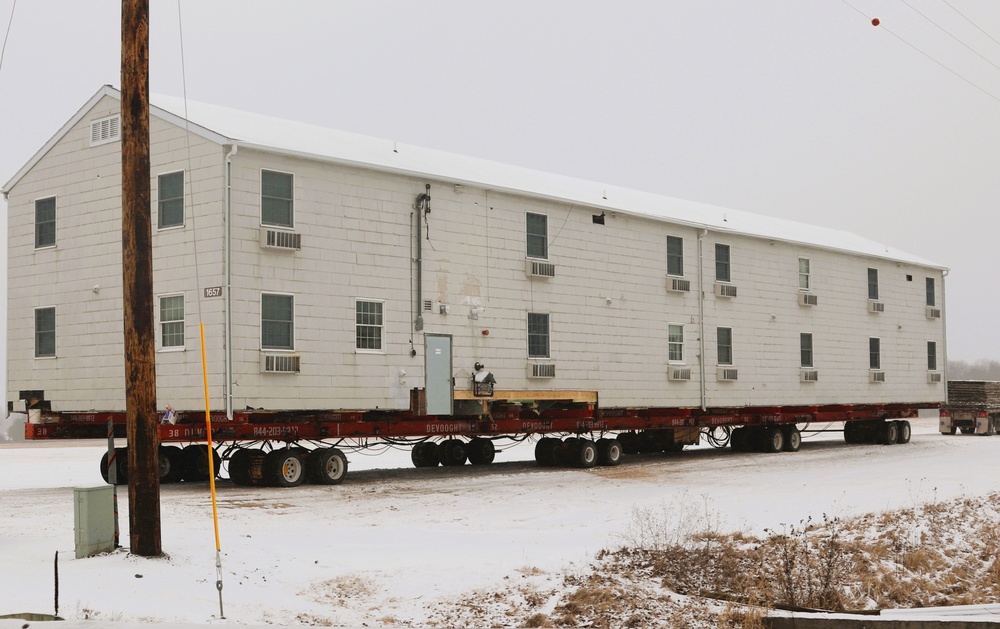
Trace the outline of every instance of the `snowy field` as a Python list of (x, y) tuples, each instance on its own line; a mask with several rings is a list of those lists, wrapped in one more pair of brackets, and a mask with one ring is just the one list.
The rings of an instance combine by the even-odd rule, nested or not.
[[(0, 443), (0, 615), (18, 612), (53, 613), (53, 556), (59, 556), (59, 615), (70, 620), (120, 621), (124, 623), (321, 624), (340, 626), (421, 626), (434, 610), (476, 590), (490, 590), (515, 580), (582, 571), (600, 549), (621, 546), (637, 508), (669, 512), (696, 505), (725, 530), (755, 532), (797, 524), (808, 517), (855, 515), (1000, 490), (1000, 476), (994, 472), (1000, 437), (939, 436), (936, 416), (914, 421), (913, 440), (905, 446), (846, 445), (840, 432), (805, 435), (800, 453), (740, 454), (701, 446), (678, 455), (629, 456), (621, 467), (585, 470), (538, 468), (532, 460), (532, 443), (498, 453), (497, 462), (485, 468), (410, 468), (408, 451), (389, 451), (375, 457), (352, 452), (347, 480), (341, 486), (304, 486), (292, 489), (236, 487), (225, 479), (217, 483), (223, 570), (225, 620), (220, 619), (215, 567), (215, 543), (208, 483), (165, 485), (161, 488), (162, 558), (132, 557), (125, 548), (109, 555), (77, 560), (74, 553), (73, 488), (102, 485), (98, 467), (103, 445), (98, 441)], [(128, 499), (122, 487), (119, 502), (123, 545), (128, 546)], [(22, 621), (0, 621), (0, 629), (22, 626)]]

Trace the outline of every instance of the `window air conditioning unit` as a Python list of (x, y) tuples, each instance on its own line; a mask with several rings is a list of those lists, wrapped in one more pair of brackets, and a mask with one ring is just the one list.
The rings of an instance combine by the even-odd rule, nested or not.
[(526, 260), (526, 274), (528, 277), (551, 278), (555, 276), (555, 268), (554, 264), (548, 262), (530, 259)]
[(261, 228), (261, 248), (291, 251), (301, 250), (301, 234), (287, 231)]
[(928, 383), (935, 384), (941, 383), (943, 381), (943, 377), (941, 372), (928, 372)]
[(940, 308), (930, 307), (926, 307), (926, 317), (929, 319), (937, 319), (941, 317), (941, 312)]
[(804, 369), (800, 371), (800, 381), (804, 383), (811, 382), (818, 382), (818, 370), (810, 369)]
[(868, 313), (883, 313), (885, 308), (884, 302), (872, 301), (868, 301)]
[(870, 371), (870, 382), (875, 383), (885, 383), (885, 373), (882, 371)]
[(719, 367), (717, 376), (719, 381), (738, 381), (738, 371), (736, 368), (728, 367)]
[(272, 354), (265, 354), (261, 356), (261, 362), (260, 369), (261, 373), (300, 373), (300, 356), (296, 355)]
[(690, 280), (667, 277), (668, 290), (676, 292), (690, 292)]
[(798, 297), (798, 301), (799, 305), (804, 306), (818, 306), (818, 296), (814, 294), (810, 293), (799, 293)]
[(737, 288), (735, 285), (727, 284), (721, 284), (717, 283), (715, 286), (715, 295), (720, 297), (733, 298), (737, 297)]
[(669, 371), (668, 379), (672, 381), (687, 381), (691, 380), (691, 368), (671, 367)]
[(528, 363), (527, 368), (527, 377), (530, 379), (549, 379), (555, 377), (555, 364)]

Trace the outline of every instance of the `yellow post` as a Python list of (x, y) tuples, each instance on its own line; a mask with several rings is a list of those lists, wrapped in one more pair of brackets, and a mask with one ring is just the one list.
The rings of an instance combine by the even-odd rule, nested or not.
[(200, 326), (201, 352), (203, 375), (205, 406), (206, 435), (208, 450), (208, 464), (216, 549), (216, 565), (217, 577), (216, 586), (219, 594), (220, 612), (220, 617), (225, 619), (223, 607), (222, 591), (223, 587), (222, 581), (221, 548), (219, 532), (217, 502), (216, 497), (214, 451), (212, 437), (210, 406), (204, 327), (203, 321)]

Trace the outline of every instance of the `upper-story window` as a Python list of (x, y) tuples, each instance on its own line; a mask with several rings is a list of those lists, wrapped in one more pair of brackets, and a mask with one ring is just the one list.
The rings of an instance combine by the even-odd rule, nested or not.
[(543, 313), (528, 313), (527, 326), (528, 354), (528, 358), (550, 358), (550, 325), (549, 314)]
[(184, 295), (172, 295), (160, 297), (161, 348), (183, 348), (185, 344), (185, 328)]
[(38, 308), (34, 310), (35, 320), (35, 357), (55, 357), (56, 353), (56, 332), (55, 307), (47, 307), (45, 308)]
[(261, 222), (263, 225), (293, 228), (293, 175), (273, 171), (261, 170)]
[(35, 248), (41, 248), (55, 246), (56, 242), (56, 201), (55, 197), (43, 199), (35, 200)]
[(184, 225), (184, 172), (181, 171), (158, 176), (157, 192), (158, 196), (157, 208), (158, 212), (158, 229), (182, 226)]
[(800, 290), (805, 291), (809, 291), (811, 288), (811, 261), (807, 258), (798, 258), (798, 285)]
[(356, 303), (356, 351), (383, 352), (384, 313), (384, 303), (380, 301), (363, 300), (359, 299)]
[(867, 272), (868, 278), (868, 300), (879, 300), (879, 287), (878, 270), (870, 267)]
[(547, 216), (530, 212), (526, 214), (526, 253), (527, 257), (544, 259), (548, 259), (547, 242)]
[(270, 349), (290, 350), (294, 349), (294, 299), (293, 295), (262, 293), (261, 298), (261, 349)]
[(732, 329), (727, 327), (719, 327), (717, 330), (717, 365), (733, 365), (733, 340)]
[(715, 243), (715, 255), (716, 281), (723, 282), (731, 282), (730, 245)]
[(667, 274), (671, 276), (683, 277), (684, 273), (683, 258), (683, 238), (675, 236), (667, 236)]
[(925, 282), (926, 300), (926, 306), (936, 306), (935, 289), (935, 280), (931, 277), (927, 277)]

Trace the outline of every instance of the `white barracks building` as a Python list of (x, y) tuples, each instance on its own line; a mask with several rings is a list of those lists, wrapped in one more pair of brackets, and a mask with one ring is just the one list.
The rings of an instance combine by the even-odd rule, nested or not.
[[(497, 391), (597, 391), (601, 407), (725, 407), (942, 402), (945, 398), (944, 267), (853, 234), (554, 175), (192, 102), (153, 97), (150, 119), (157, 393), (160, 408), (204, 408), (199, 324), (204, 324), (213, 409), (410, 409), (411, 389), (427, 389), (428, 413), (448, 414), (453, 397), (466, 397), (477, 363), (496, 380)], [(8, 402), (19, 407), (19, 391), (42, 390), (53, 411), (124, 410), (121, 229), (120, 92), (103, 86), (2, 189), (8, 201)]]

